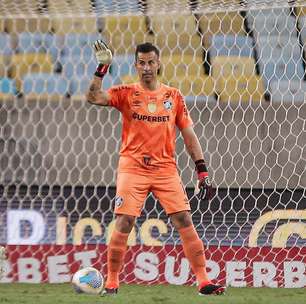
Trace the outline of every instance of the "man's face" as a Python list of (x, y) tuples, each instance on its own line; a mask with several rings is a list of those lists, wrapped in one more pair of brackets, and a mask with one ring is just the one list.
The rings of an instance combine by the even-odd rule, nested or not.
[(146, 53), (138, 53), (136, 62), (135, 63), (135, 67), (138, 73), (140, 80), (141, 80), (146, 83), (150, 83), (152, 81), (156, 79), (158, 70), (160, 67), (160, 62), (157, 54), (153, 51), (150, 52)]

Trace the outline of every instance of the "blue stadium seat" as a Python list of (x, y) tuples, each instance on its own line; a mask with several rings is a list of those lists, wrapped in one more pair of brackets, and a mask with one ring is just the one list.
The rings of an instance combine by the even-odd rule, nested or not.
[(275, 36), (258, 36), (258, 50), (259, 66), (264, 79), (266, 84), (268, 85), (270, 81), (277, 80), (301, 80), (304, 76), (304, 72), (302, 58), (302, 51), (299, 45), (296, 37), (282, 36), (281, 37)]
[[(88, 76), (86, 76), (78, 78), (73, 79), (71, 82), (71, 93), (74, 95), (84, 95), (87, 91), (89, 87), (90, 82), (92, 79), (92, 75)], [(106, 74), (104, 78), (103, 79), (102, 86), (104, 90), (106, 90), (112, 86), (116, 84), (115, 79), (110, 74)]]
[(290, 15), (290, 10), (288, 7), (284, 7), (282, 8), (264, 9), (252, 10), (248, 10), (247, 13), (247, 17), (248, 21), (253, 22), (254, 22), (254, 19), (264, 17), (267, 19), (268, 18), (277, 18), (281, 19), (286, 17)]
[(62, 74), (63, 74), (65, 78), (71, 79), (76, 77), (80, 77), (84, 76), (86, 63), (77, 56), (63, 56), (65, 57), (61, 57), (59, 63), (61, 64), (62, 68)]
[(275, 62), (270, 62), (263, 65), (264, 64), (259, 64), (261, 72), (266, 84), (269, 84), (271, 81), (276, 80), (299, 80), (303, 79), (304, 73), (304, 72), (303, 68), (301, 64), (297, 64), (291, 60), (287, 62), (282, 59)]
[(11, 55), (13, 52), (11, 48), (11, 38), (9, 34), (5, 33), (0, 33), (0, 54), (3, 55)]
[(299, 18), (299, 24), (301, 32), (301, 36), (304, 46), (306, 43), (306, 15)]
[(129, 1), (123, 0), (96, 0), (95, 3), (95, 8), (96, 12), (101, 12), (101, 11), (105, 12), (109, 12), (113, 13), (115, 11), (119, 13), (133, 13), (141, 11), (141, 9), (139, 6), (138, 0), (127, 0)]
[(6, 78), (8, 77), (2, 77), (4, 78), (0, 78), (0, 93), (9, 94), (15, 94), (17, 93), (16, 84), (14, 79)]
[(85, 60), (93, 56), (92, 44), (93, 44), (95, 40), (100, 39), (104, 40), (103, 39), (103, 37), (102, 37), (97, 34), (85, 34), (73, 33), (69, 33), (65, 35), (65, 39), (63, 52), (62, 56), (78, 56), (84, 60)]
[(252, 39), (249, 37), (238, 35), (213, 35), (211, 38), (211, 46), (209, 50), (211, 57), (222, 56), (244, 56), (251, 57), (253, 53)]
[(272, 102), (279, 102), (283, 103), (284, 102), (301, 103), (305, 102), (306, 90), (306, 82), (302, 80), (291, 80), (289, 81), (275, 81), (271, 82), (270, 86), (270, 90), (272, 98)]
[(253, 21), (253, 23), (251, 23), (251, 27), (260, 37), (260, 35), (265, 36), (269, 35), (270, 36), (278, 35), (285, 36), (295, 36), (297, 35), (296, 28), (296, 22), (294, 17), (292, 16), (287, 15), (287, 16), (282, 15), (280, 16), (276, 16), (272, 14), (271, 16), (257, 16)]
[(47, 43), (48, 45), (47, 53), (48, 53), (52, 56), (53, 62), (57, 62), (60, 61), (60, 57), (62, 56), (64, 52), (65, 40), (65, 36), (63, 35), (57, 35), (55, 34), (50, 36), (49, 35)]
[[(83, 77), (88, 78), (92, 78), (96, 70), (97, 66), (97, 62), (95, 56), (93, 56), (87, 60), (82, 60), (77, 56), (63, 56), (65, 57), (61, 57), (59, 62), (62, 68), (62, 73), (64, 77), (70, 79), (68, 80), (73, 80), (77, 78)], [(118, 78), (117, 81), (118, 83)]]
[(23, 53), (48, 52), (46, 51), (51, 47), (53, 38), (53, 35), (49, 33), (29, 32), (23, 32), (18, 35), (18, 44), (19, 50)]
[(298, 37), (280, 36), (259, 36), (257, 40), (258, 42), (258, 58), (264, 62), (270, 61), (268, 60), (272, 59), (283, 58), (288, 60), (292, 58), (297, 62), (302, 58), (302, 50), (299, 44)]
[(120, 78), (126, 75), (135, 75), (136, 73), (134, 66), (135, 59), (134, 54), (125, 54), (127, 55), (122, 55), (114, 56), (113, 61), (111, 67), (111, 73), (114, 78)]
[(45, 93), (50, 94), (57, 94), (64, 95), (68, 93), (71, 94), (70, 85), (68, 80), (60, 75), (56, 74), (38, 73), (36, 74), (26, 74), (23, 80), (23, 93), (26, 94), (32, 93), (41, 94)]

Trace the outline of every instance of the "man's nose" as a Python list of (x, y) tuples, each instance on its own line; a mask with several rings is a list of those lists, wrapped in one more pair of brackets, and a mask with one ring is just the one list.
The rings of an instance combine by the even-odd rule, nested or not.
[(145, 64), (144, 66), (144, 70), (149, 70), (150, 68), (149, 64)]

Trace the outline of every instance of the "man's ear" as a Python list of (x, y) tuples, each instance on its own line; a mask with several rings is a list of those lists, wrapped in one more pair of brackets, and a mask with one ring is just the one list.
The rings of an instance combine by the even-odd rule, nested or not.
[(158, 66), (157, 75), (161, 75), (161, 63), (159, 58), (158, 60)]

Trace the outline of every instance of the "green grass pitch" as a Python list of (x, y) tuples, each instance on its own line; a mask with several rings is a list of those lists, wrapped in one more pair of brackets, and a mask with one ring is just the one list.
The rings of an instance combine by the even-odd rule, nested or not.
[(163, 303), (168, 304), (177, 304), (218, 303), (241, 304), (299, 304), (306, 303), (306, 288), (297, 289), (265, 288), (228, 288), (226, 294), (221, 296), (208, 296), (202, 297), (197, 295), (196, 288), (187, 286), (162, 285), (156, 286), (128, 285), (121, 285), (120, 292), (117, 296), (109, 297), (103, 297), (92, 295), (76, 294), (73, 290), (70, 284), (29, 284), (14, 283), (10, 284), (0, 284), (0, 304), (31, 304), (35, 303), (44, 304), (77, 304), (81, 303), (88, 304), (101, 304), (105, 303), (110, 304), (139, 304), (159, 304)]

